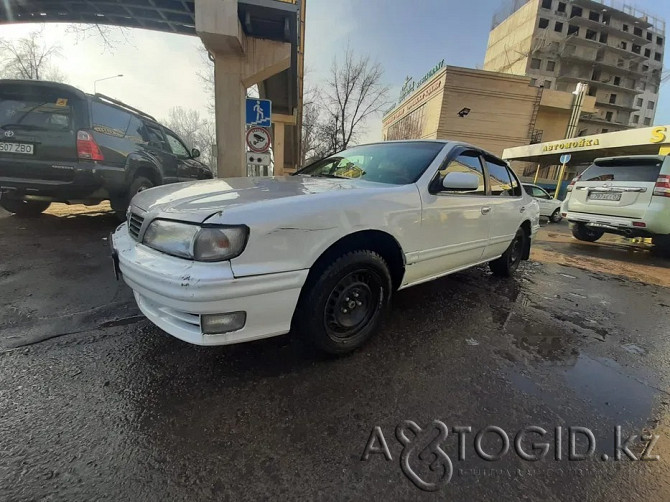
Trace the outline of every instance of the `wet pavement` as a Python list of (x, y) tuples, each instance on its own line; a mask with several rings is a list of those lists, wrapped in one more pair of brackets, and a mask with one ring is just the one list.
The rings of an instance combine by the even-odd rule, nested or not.
[[(128, 500), (391, 499), (449, 498), (477, 500), (670, 499), (670, 380), (668, 327), (670, 289), (663, 286), (670, 261), (652, 254), (648, 246), (613, 238), (592, 245), (572, 241), (566, 224), (544, 227), (532, 257), (514, 280), (499, 280), (483, 266), (398, 293), (385, 329), (362, 349), (344, 358), (319, 358), (286, 336), (232, 347), (196, 348), (164, 334), (139, 315), (128, 288), (113, 279), (106, 238), (117, 222), (104, 210), (83, 210), (77, 215), (55, 211), (33, 221), (0, 215), (0, 500)], [(595, 450), (590, 460), (569, 460), (569, 426), (592, 430)], [(547, 435), (529, 432), (520, 441), (521, 449), (538, 457), (547, 442), (547, 454), (539, 461), (524, 460), (513, 443), (518, 430), (532, 426), (543, 427)], [(651, 441), (644, 457), (660, 459), (634, 461), (615, 447), (615, 426), (621, 426), (622, 444), (629, 435), (645, 435), (628, 443), (636, 459)], [(573, 429), (576, 455), (588, 450), (586, 434)], [(496, 460), (504, 438), (490, 426), (500, 427), (509, 439), (509, 451)], [(434, 440), (446, 425), (450, 434), (437, 447)]]

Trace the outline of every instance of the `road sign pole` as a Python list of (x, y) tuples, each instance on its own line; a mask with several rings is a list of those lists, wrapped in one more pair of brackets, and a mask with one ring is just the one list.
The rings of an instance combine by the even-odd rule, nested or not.
[(563, 163), (561, 167), (558, 179), (557, 184), (556, 190), (554, 194), (554, 199), (557, 199), (560, 191), (561, 185), (566, 167), (566, 163)]

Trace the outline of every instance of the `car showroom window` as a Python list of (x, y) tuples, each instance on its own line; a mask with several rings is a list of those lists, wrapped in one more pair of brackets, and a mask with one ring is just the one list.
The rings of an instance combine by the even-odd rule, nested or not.
[(479, 185), (476, 190), (468, 191), (449, 191), (441, 190), (440, 193), (444, 193), (464, 195), (486, 195), (486, 187), (484, 174), (479, 152), (473, 151), (465, 151), (452, 160), (443, 168), (438, 171), (440, 185), (447, 174), (453, 172), (461, 172), (475, 174), (479, 181)]
[(186, 158), (190, 157), (188, 150), (178, 138), (170, 132), (166, 131), (166, 137), (171, 150), (177, 157)]
[(130, 114), (119, 109), (93, 100), (91, 108), (92, 110), (92, 129), (99, 133), (117, 137), (124, 137), (129, 126), (131, 118)]
[(508, 170), (507, 165), (500, 161), (487, 157), (486, 161), (488, 169), (491, 188), (491, 195), (496, 196), (500, 195), (507, 196), (515, 196), (517, 187), (515, 187), (512, 182), (513, 176), (511, 176)]

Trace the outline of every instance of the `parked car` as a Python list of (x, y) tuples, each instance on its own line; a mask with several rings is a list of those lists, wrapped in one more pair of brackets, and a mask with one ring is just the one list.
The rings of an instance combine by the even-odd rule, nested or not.
[(562, 220), (561, 211), (561, 207), (562, 201), (555, 199), (545, 190), (543, 188), (533, 184), (523, 184), (523, 188), (530, 196), (535, 198), (538, 202), (540, 210), (540, 215), (547, 218), (553, 223), (557, 223)]
[(200, 155), (196, 149), (189, 151), (181, 139), (149, 115), (114, 99), (99, 94), (89, 95), (69, 85), (51, 82), (27, 80), (0, 80), (0, 207), (21, 216), (37, 215), (47, 209), (52, 202), (95, 204), (110, 199), (112, 207), (122, 218), (133, 195), (146, 188), (178, 181), (213, 178), (210, 168), (195, 159)]
[(182, 340), (199, 345), (230, 344), (283, 334), (293, 329), (322, 350), (339, 355), (361, 346), (378, 328), (393, 292), (470, 267), (487, 262), (495, 275), (512, 276), (521, 261), (529, 257), (531, 241), (539, 226), (539, 204), (523, 191), (517, 177), (503, 160), (470, 145), (443, 141), (410, 141), (379, 143), (354, 147), (308, 166), (292, 176), (268, 178), (233, 178), (152, 188), (133, 197), (128, 223), (120, 225), (110, 238), (117, 269), (134, 292), (139, 308), (159, 327)]
[(580, 175), (573, 179), (568, 187), (568, 194), (562, 206), (562, 214), (571, 223), (573, 236), (582, 241), (594, 242), (607, 232), (632, 237), (651, 237), (654, 244), (665, 251), (670, 251), (670, 157), (666, 156), (653, 155), (646, 156), (611, 157), (596, 159), (592, 165)]

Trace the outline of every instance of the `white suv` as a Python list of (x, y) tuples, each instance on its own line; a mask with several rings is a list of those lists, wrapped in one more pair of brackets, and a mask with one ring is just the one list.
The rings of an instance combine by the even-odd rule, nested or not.
[(592, 242), (597, 240), (605, 233), (613, 233), (630, 237), (651, 237), (654, 244), (666, 251), (670, 250), (670, 156), (629, 156), (596, 159), (590, 167), (570, 183), (567, 196), (562, 206), (562, 216), (570, 222), (573, 235), (580, 240)]

